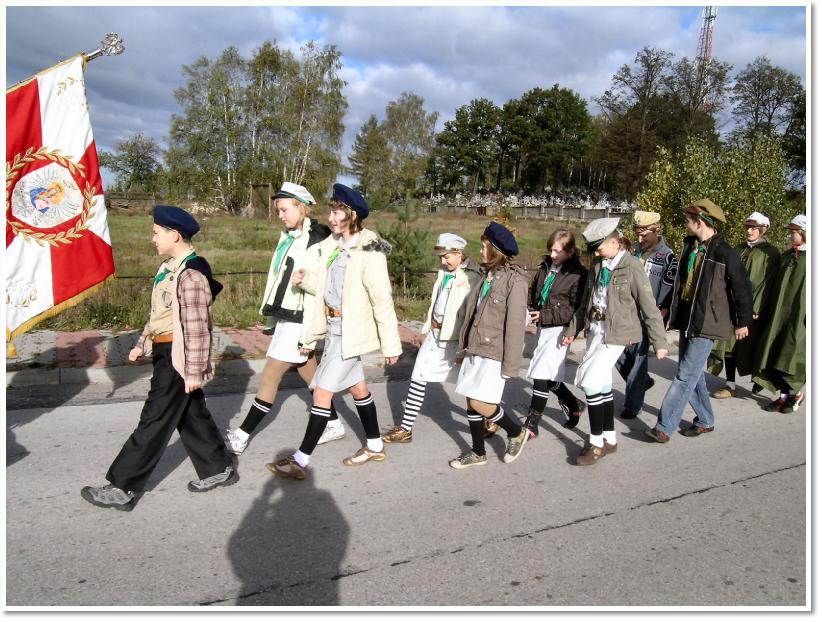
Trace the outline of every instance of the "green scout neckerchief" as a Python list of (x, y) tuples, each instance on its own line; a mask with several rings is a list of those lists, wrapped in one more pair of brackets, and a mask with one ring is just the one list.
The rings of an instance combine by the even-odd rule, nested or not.
[(706, 246), (697, 245), (691, 252), (689, 256), (687, 270), (689, 274), (692, 271), (696, 258), (700, 253), (704, 256), (706, 252)]
[(545, 282), (540, 295), (539, 304), (541, 307), (544, 306), (549, 294), (552, 284), (555, 280), (556, 272), (551, 271), (548, 275)]
[(284, 256), (287, 252), (295, 238), (291, 234), (293, 233), (289, 231), (285, 238), (278, 244), (272, 264), (273, 270), (275, 274), (279, 271), (280, 265)]
[(491, 284), (490, 280), (486, 279), (483, 283), (480, 293), (480, 298), (479, 296), (480, 301), (483, 300), (488, 293), (490, 289)]
[(455, 275), (452, 273), (446, 273), (444, 276), (441, 284), (440, 291), (444, 290), (447, 286), (447, 285), (451, 280), (455, 278)]
[(329, 268), (333, 263), (339, 255), (342, 249), (338, 247), (331, 253), (327, 261), (327, 268)]
[(600, 271), (598, 277), (598, 285), (606, 288), (610, 280), (611, 274), (611, 269), (603, 266)]
[[(154, 281), (155, 285), (163, 281), (168, 274), (172, 272), (167, 266), (162, 272), (158, 274), (154, 277)], [(197, 256), (196, 252), (192, 252), (182, 260), (178, 266), (178, 268), (189, 260)]]

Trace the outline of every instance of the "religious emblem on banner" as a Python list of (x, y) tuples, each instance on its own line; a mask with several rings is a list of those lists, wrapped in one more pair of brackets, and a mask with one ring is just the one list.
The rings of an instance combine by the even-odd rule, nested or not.
[(6, 282), (7, 340), (28, 330), (38, 322), (82, 301), (113, 276), (114, 266), (96, 148), (91, 130), (83, 76), (84, 58), (80, 55), (42, 72), (35, 77), (8, 90), (6, 96), (6, 249), (7, 273)]

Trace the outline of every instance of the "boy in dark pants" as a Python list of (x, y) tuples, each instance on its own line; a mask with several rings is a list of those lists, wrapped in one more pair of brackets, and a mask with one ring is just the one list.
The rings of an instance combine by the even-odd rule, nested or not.
[(136, 346), (128, 353), (131, 362), (145, 354), (152, 354), (153, 371), (149, 394), (142, 411), (139, 423), (112, 464), (106, 476), (110, 484), (102, 487), (83, 487), (80, 495), (93, 505), (127, 511), (133, 509), (135, 493), (142, 490), (176, 429), (200, 479), (188, 483), (191, 492), (204, 492), (220, 486), (232, 485), (239, 479), (219, 431), (206, 406), (201, 384), (212, 376), (210, 363), (213, 299), (222, 289), (222, 285), (213, 279), (209, 264), (196, 253), (190, 241), (200, 226), (192, 216), (180, 208), (158, 205), (153, 212), (154, 221), (152, 238), (159, 255), (170, 257), (162, 263), (154, 280), (149, 320)]

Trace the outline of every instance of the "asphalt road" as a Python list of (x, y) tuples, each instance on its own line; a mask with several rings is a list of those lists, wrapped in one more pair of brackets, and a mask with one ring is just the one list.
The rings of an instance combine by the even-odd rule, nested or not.
[[(337, 406), (349, 432), (345, 439), (317, 447), (305, 482), (276, 479), (263, 464), (294, 450), (305, 432), (308, 390), (284, 389), (275, 404), (278, 416), (266, 420), (239, 461), (240, 482), (202, 495), (187, 492), (186, 483), (195, 475), (176, 434), (133, 513), (99, 509), (80, 499), (81, 486), (104, 484), (104, 474), (139, 417), (144, 395), (94, 393), (92, 385), (50, 406), (7, 411), (6, 532), (6, 606), (379, 606), (654, 607), (729, 606), (810, 608), (806, 482), (806, 411), (785, 415), (765, 413), (742, 384), (741, 398), (716, 402), (717, 431), (692, 439), (678, 435), (667, 445), (645, 443), (641, 431), (653, 421), (676, 363), (666, 360), (651, 367), (657, 382), (638, 421), (617, 421), (618, 452), (587, 468), (572, 464), (588, 430), (585, 417), (575, 432), (561, 428), (562, 415), (552, 397), (539, 435), (513, 464), (503, 464), (504, 438), (489, 441), (487, 466), (458, 472), (446, 464), (468, 447), (469, 435), (461, 399), (447, 386), (431, 385), (411, 444), (388, 446), (388, 461), (352, 468), (340, 463), (365, 441), (350, 396)], [(220, 427), (239, 424), (251, 401), (253, 384), (239, 383), (211, 393), (208, 403)], [(371, 384), (382, 427), (400, 419), (406, 380)], [(524, 416), (530, 399), (529, 382), (515, 378), (506, 387), (505, 405)], [(618, 413), (624, 385), (619, 380), (614, 388)]]

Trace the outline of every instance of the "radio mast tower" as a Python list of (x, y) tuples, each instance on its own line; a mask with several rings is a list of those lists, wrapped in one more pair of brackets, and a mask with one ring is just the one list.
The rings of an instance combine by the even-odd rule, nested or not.
[(717, 7), (713, 6), (706, 6), (703, 11), (703, 24), (701, 28), (695, 62), (697, 83), (699, 96), (702, 101), (701, 106), (704, 110), (708, 105), (704, 99), (707, 94), (705, 85), (706, 79), (707, 69), (712, 59), (712, 53), (714, 26), (717, 15)]

